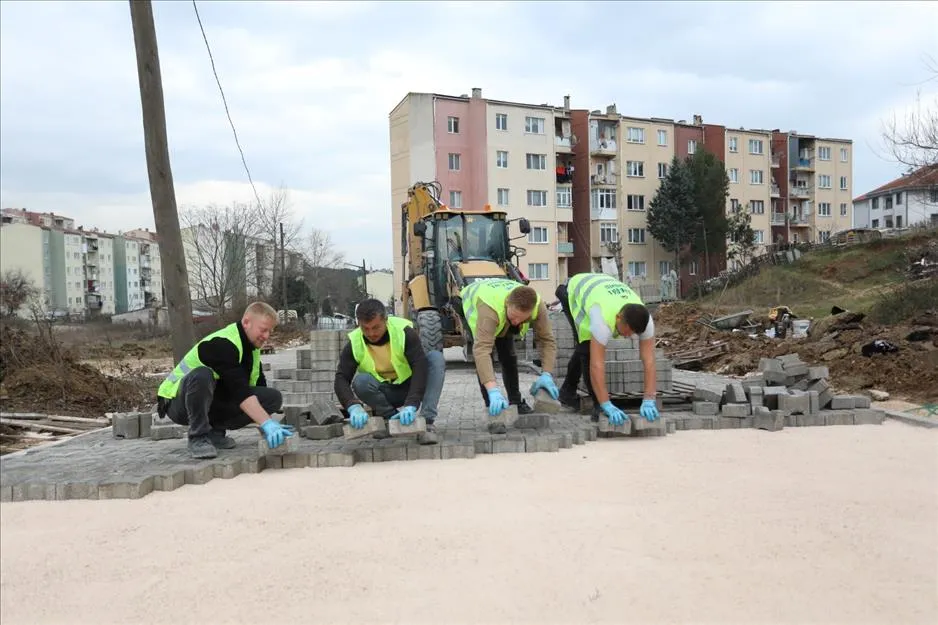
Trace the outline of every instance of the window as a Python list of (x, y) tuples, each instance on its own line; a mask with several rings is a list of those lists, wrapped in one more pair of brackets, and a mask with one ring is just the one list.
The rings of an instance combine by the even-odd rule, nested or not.
[(528, 243), (535, 244), (548, 244), (548, 228), (546, 227), (533, 226), (531, 230), (528, 234)]
[(841, 148), (840, 151), (840, 158), (841, 162), (845, 163), (848, 162), (848, 152), (847, 148)]
[(557, 208), (572, 208), (572, 187), (558, 187), (556, 191), (556, 204)]
[(544, 134), (545, 122), (544, 118), (532, 117), (525, 117), (525, 133), (530, 134)]
[(662, 277), (669, 275), (672, 268), (672, 263), (669, 261), (659, 261), (659, 276)]
[(644, 163), (641, 161), (627, 161), (626, 168), (628, 177), (644, 177)]
[(543, 190), (527, 190), (527, 205), (534, 207), (543, 207), (547, 206), (547, 191)]
[(763, 184), (763, 170), (750, 170), (750, 184), (755, 185), (759, 185)]
[(509, 188), (497, 188), (497, 205), (505, 207), (505, 206), (509, 206)]
[(740, 209), (739, 199), (731, 198), (730, 201), (730, 211), (734, 214), (738, 213)]
[(453, 134), (459, 134), (459, 118), (451, 116), (447, 118), (447, 125), (448, 133)]
[(902, 192), (899, 192), (895, 194), (895, 203), (897, 206), (902, 205)]
[(698, 270), (699, 269), (697, 260), (693, 260), (690, 264), (688, 273), (692, 276), (697, 274)]
[(496, 151), (496, 167), (504, 169), (508, 167), (508, 151)]
[(871, 225), (872, 228), (878, 228), (879, 226), (879, 219), (873, 219)]
[(840, 216), (847, 216), (847, 203), (840, 203)]
[(658, 163), (657, 168), (658, 166), (658, 178), (661, 179), (667, 177), (669, 167), (669, 163)]
[(449, 153), (448, 158), (448, 167), (450, 171), (460, 171), (461, 167), (461, 155), (458, 153)]
[(630, 143), (645, 144), (645, 134), (643, 128), (633, 127), (627, 127), (627, 142)]
[(738, 168), (732, 168), (727, 171), (728, 177), (730, 183), (738, 183)]
[(903, 224), (902, 216), (897, 214), (896, 219), (896, 228), (902, 228)]
[(645, 211), (644, 200), (644, 195), (627, 195), (627, 210), (634, 211)]
[[(843, 190), (847, 190), (848, 188), (848, 180), (846, 176), (841, 176), (840, 179), (840, 189)], [(902, 202), (898, 202), (896, 203), (900, 203)]]
[(688, 140), (687, 145), (687, 151), (690, 156), (696, 152), (697, 142), (696, 140)]
[(646, 277), (646, 263), (643, 261), (629, 261), (628, 266), (628, 274), (635, 277)]
[(613, 189), (591, 189), (591, 207), (593, 210), (616, 209), (616, 191)]
[(821, 243), (828, 242), (830, 238), (830, 231), (818, 231), (818, 242)]
[(752, 200), (750, 203), (750, 212), (753, 214), (760, 214), (760, 215), (765, 213), (765, 204), (764, 200)]
[(934, 189), (931, 189), (929, 193), (930, 201), (930, 203), (938, 203), (938, 188)]
[(759, 155), (763, 154), (763, 141), (756, 139), (750, 139), (748, 142), (749, 152), (750, 154)]
[(884, 210), (888, 210), (893, 208), (893, 199), (892, 195), (889, 195), (884, 198)]
[(668, 135), (666, 130), (657, 130), (657, 140), (658, 146), (668, 146)]
[(461, 191), (450, 191), (450, 200), (449, 204), (451, 208), (462, 208), (462, 195)]
[(827, 217), (831, 217), (831, 204), (828, 202), (819, 202), (817, 206), (818, 210), (817, 212), (818, 216)]
[(615, 222), (600, 222), (600, 242), (603, 244), (614, 243), (618, 243), (618, 230)]
[(887, 228), (893, 228), (893, 221), (892, 217), (888, 216), (884, 218), (884, 227)]
[(645, 229), (641, 228), (628, 228), (628, 244), (645, 244)]
[(818, 175), (818, 188), (829, 189), (831, 188), (831, 177), (828, 175)]
[(728, 151), (732, 153), (738, 153), (738, 138), (734, 136), (728, 138)]
[(872, 199), (872, 209), (878, 209), (879, 207), (879, 198), (877, 197)]
[(527, 276), (529, 280), (549, 280), (548, 263), (528, 263), (528, 274)]
[(496, 113), (495, 120), (496, 130), (503, 131), (508, 131), (508, 115), (503, 113)]
[(831, 147), (818, 147), (818, 156), (819, 160), (826, 161), (831, 161)]
[(528, 153), (526, 156), (526, 166), (528, 170), (546, 170), (546, 154), (536, 154)]
[(753, 230), (753, 244), (760, 245), (764, 244), (764, 230)]

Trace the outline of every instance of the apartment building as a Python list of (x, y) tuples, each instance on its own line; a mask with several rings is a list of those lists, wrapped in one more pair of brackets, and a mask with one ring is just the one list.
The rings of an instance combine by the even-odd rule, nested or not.
[(24, 221), (11, 221), (0, 222), (0, 275), (9, 271), (20, 270), (28, 281), (42, 293), (46, 307), (52, 299), (52, 287), (50, 249), (48, 244), (49, 236), (49, 229), (34, 225)]
[(921, 224), (938, 225), (938, 165), (931, 165), (920, 168), (860, 196), (853, 200), (854, 214), (853, 226), (861, 228), (886, 229), (900, 229)]
[[(757, 247), (785, 241), (820, 241), (851, 225), (852, 142), (776, 130), (738, 129), (706, 123), (696, 114), (691, 121), (621, 115), (614, 104), (602, 110), (571, 109), (569, 95), (561, 106), (535, 105), (484, 99), (480, 88), (460, 96), (410, 92), (389, 114), (395, 299), (399, 301), (404, 264), (400, 255), (401, 206), (413, 182), (439, 180), (445, 201), (453, 208), (481, 208), (486, 204), (508, 212), (510, 221), (525, 217), (532, 222), (520, 268), (543, 297), (552, 299), (556, 285), (574, 273), (588, 271), (619, 272), (631, 282), (655, 290), (658, 281), (674, 269), (674, 255), (666, 251), (647, 233), (647, 209), (675, 156), (682, 159), (704, 148), (724, 162), (730, 182), (727, 213), (746, 209), (751, 215)], [(693, 259), (680, 269), (685, 287), (702, 278), (703, 259)], [(706, 263), (713, 275), (725, 266), (725, 257)]]

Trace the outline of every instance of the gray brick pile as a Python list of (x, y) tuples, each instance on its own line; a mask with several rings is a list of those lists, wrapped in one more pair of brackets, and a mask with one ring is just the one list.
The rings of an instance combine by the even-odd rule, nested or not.
[(805, 426), (881, 424), (885, 416), (883, 411), (871, 408), (871, 401), (867, 396), (847, 395), (834, 395), (828, 380), (828, 367), (807, 365), (796, 353), (774, 358), (761, 358), (758, 375), (721, 387), (699, 383), (694, 393), (693, 411), (695, 415), (718, 420), (720, 428), (754, 427), (776, 432), (784, 427)]
[(267, 384), (283, 393), (283, 422), (293, 426), (301, 431), (308, 426), (321, 426), (332, 417), (339, 415), (337, 399), (334, 393), (335, 370), (339, 355), (347, 340), (347, 332), (343, 330), (318, 330), (311, 332), (310, 347), (296, 350), (296, 368), (274, 368)]

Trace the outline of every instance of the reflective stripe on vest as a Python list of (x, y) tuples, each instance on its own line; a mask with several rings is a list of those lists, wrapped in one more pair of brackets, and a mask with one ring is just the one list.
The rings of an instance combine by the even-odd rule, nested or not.
[[(390, 351), (391, 363), (397, 377), (393, 384), (401, 384), (412, 376), (412, 370), (406, 357), (405, 348), (406, 337), (404, 332), (406, 328), (413, 327), (412, 322), (403, 318), (394, 316), (387, 319), (387, 324), (390, 340)], [(361, 328), (357, 328), (348, 334), (354, 358), (358, 364), (358, 371), (369, 374), (382, 383), (389, 382), (377, 372), (375, 363), (370, 351), (367, 347)]]
[[(205, 366), (199, 358), (198, 348), (201, 343), (217, 338), (225, 338), (234, 344), (237, 350), (239, 364), (243, 356), (243, 346), (237, 323), (233, 323), (205, 337), (189, 350), (183, 358), (161, 384), (158, 390), (158, 396), (170, 399), (174, 398), (178, 391), (179, 385), (185, 375), (196, 368)], [(249, 386), (255, 386), (260, 376), (260, 350), (255, 347), (252, 351), (252, 369), (249, 378)], [(219, 379), (219, 374), (212, 369), (212, 375), (215, 380)]]
[(599, 304), (603, 319), (612, 331), (614, 336), (617, 335), (616, 318), (624, 305), (631, 303), (643, 304), (642, 300), (629, 286), (606, 274), (584, 273), (571, 277), (567, 286), (571, 313), (577, 330), (579, 343), (592, 339), (592, 333), (590, 329), (589, 310), (595, 305)]
[[(460, 294), (463, 303), (464, 315), (474, 338), (475, 337), (478, 317), (478, 305), (480, 301), (492, 308), (498, 314), (498, 324), (495, 335), (499, 337), (506, 324), (506, 301), (509, 294), (515, 289), (523, 285), (516, 281), (497, 278), (476, 281), (463, 288)], [(541, 300), (540, 295), (538, 294), (531, 318), (520, 326), (520, 336), (523, 337), (528, 332), (531, 323), (537, 319)]]

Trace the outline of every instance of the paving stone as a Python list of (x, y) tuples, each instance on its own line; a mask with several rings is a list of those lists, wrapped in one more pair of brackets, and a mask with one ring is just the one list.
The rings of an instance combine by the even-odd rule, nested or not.
[(810, 381), (824, 380), (830, 377), (829, 372), (829, 368), (825, 366), (813, 366), (808, 368), (807, 377)]
[(852, 410), (855, 406), (854, 396), (846, 396), (840, 395), (833, 397), (830, 406), (830, 410)]
[(493, 439), (492, 444), (492, 454), (505, 453), (525, 453), (525, 441), (523, 437), (513, 438), (506, 438), (500, 439)]
[(175, 471), (154, 475), (154, 490), (161, 491), (171, 491), (181, 487), (185, 484), (185, 470), (181, 469)]
[(326, 452), (318, 454), (318, 467), (328, 468), (333, 467), (352, 467), (355, 463), (355, 459), (351, 454), (339, 452)]
[(259, 458), (246, 458), (242, 459), (242, 465), (241, 472), (247, 474), (255, 474), (263, 471), (266, 467), (266, 457), (261, 457)]
[(533, 409), (535, 413), (551, 414), (555, 414), (559, 413), (561, 409), (560, 401), (553, 399), (545, 390), (541, 389), (535, 394)]
[[(499, 415), (490, 420), (493, 422), (504, 424), (507, 428), (512, 428), (519, 415), (518, 416), (517, 405), (509, 405), (507, 409), (503, 410)], [(488, 413), (486, 408), (483, 415), (484, 417), (489, 418)]]
[(124, 477), (99, 483), (98, 488), (98, 499), (137, 499), (145, 496), (154, 490), (154, 479), (151, 475), (146, 477)]
[(418, 415), (410, 425), (406, 426), (402, 425), (399, 419), (388, 419), (388, 428), (389, 432), (392, 437), (416, 437), (426, 432), (426, 419)]
[(241, 474), (243, 464), (241, 458), (220, 458), (214, 465), (213, 474), (215, 478), (224, 479), (231, 479)]
[(474, 444), (466, 443), (449, 443), (445, 442), (438, 445), (440, 452), (440, 457), (445, 460), (448, 459), (470, 459), (476, 457), (476, 449)]
[(139, 421), (138, 432), (138, 436), (141, 438), (150, 438), (151, 430), (153, 423), (153, 415), (150, 413), (139, 413), (138, 416)]
[(299, 468), (305, 468), (310, 466), (310, 454), (306, 452), (300, 452), (296, 453), (290, 453), (282, 455), (282, 465), (284, 469)]
[(176, 424), (170, 425), (152, 425), (149, 434), (150, 440), (156, 441), (174, 439), (181, 439), (187, 437), (188, 427)]
[(711, 403), (715, 403), (718, 407), (722, 400), (722, 391), (716, 391), (712, 389), (698, 387), (694, 390), (693, 397), (695, 404), (698, 402)]
[(442, 452), (440, 445), (407, 445), (407, 460), (440, 460)]
[(668, 421), (667, 424), (667, 433), (670, 434), (676, 433), (677, 429), (677, 423), (673, 421)]
[(295, 434), (291, 436), (285, 437), (283, 443), (277, 447), (272, 449), (268, 446), (267, 439), (263, 436), (258, 436), (257, 443), (259, 454), (268, 456), (275, 455), (283, 455), (291, 453), (296, 453), (299, 449), (299, 435)]
[(625, 420), (624, 424), (618, 425), (612, 425), (607, 417), (601, 415), (598, 421), (598, 432), (602, 434), (622, 435), (625, 436), (631, 434), (633, 427), (633, 420), (630, 418)]
[(839, 425), (855, 425), (854, 410), (841, 410), (833, 409), (828, 411), (823, 411), (821, 415), (825, 418), (826, 425), (830, 426)]
[(827, 425), (825, 416), (819, 414), (809, 414), (805, 415), (791, 415), (786, 418), (786, 425), (788, 425), (788, 419), (792, 420), (791, 427), (815, 427)]
[(267, 455), (262, 457), (264, 463), (263, 466), (263, 470), (283, 469), (283, 455)]
[(121, 439), (136, 439), (140, 437), (140, 421), (137, 413), (114, 414), (112, 421), (112, 431), (114, 438)]
[(774, 358), (760, 358), (759, 369), (762, 372), (783, 372), (783, 363), (781, 360)]
[(214, 478), (214, 462), (204, 462), (197, 465), (185, 468), (185, 484), (198, 485), (204, 484), (210, 481)]
[(784, 371), (788, 376), (793, 377), (807, 376), (809, 372), (809, 368), (807, 364), (801, 363), (795, 363), (793, 364), (787, 364), (783, 365)]
[(885, 412), (877, 409), (860, 408), (854, 410), (854, 421), (855, 425), (882, 425), (885, 417)]
[(720, 429), (737, 429), (741, 427), (741, 419), (737, 418), (729, 417), (720, 417), (714, 421), (714, 425), (718, 424)]
[(777, 409), (787, 414), (809, 414), (810, 405), (808, 397), (806, 394), (797, 395), (789, 394), (787, 395), (778, 395), (778, 405)]
[(355, 429), (346, 424), (343, 428), (344, 436), (345, 440), (353, 440), (371, 436), (376, 432), (385, 431), (386, 429), (385, 419), (380, 417), (370, 417), (365, 424), (363, 428), (359, 429)]
[(513, 425), (514, 429), (545, 429), (550, 427), (550, 416), (546, 414), (531, 413), (526, 415), (520, 415), (515, 421)]
[(854, 408), (861, 409), (869, 409), (871, 406), (871, 401), (870, 397), (865, 396), (861, 395), (853, 395), (854, 403)]
[(726, 397), (726, 401), (730, 403), (737, 403), (742, 404), (748, 401), (744, 387), (740, 383), (736, 382), (727, 385), (725, 391)]
[(761, 412), (753, 417), (754, 422), (753, 427), (757, 429), (775, 432), (783, 429), (785, 424), (785, 416), (779, 411), (768, 411), (768, 414), (763, 413)]
[(714, 416), (719, 413), (720, 407), (718, 402), (695, 401), (693, 404), (693, 413), (702, 416)]
[(820, 413), (820, 408), (819, 393), (816, 391), (808, 391), (807, 394), (808, 395), (809, 407), (808, 414), (812, 415), (816, 415)]
[(312, 425), (302, 428), (301, 433), (302, 437), (312, 440), (326, 440), (343, 437), (343, 424), (338, 423), (327, 425)]
[(750, 415), (751, 407), (749, 404), (736, 404), (730, 403), (722, 406), (721, 411), (721, 415), (724, 417), (742, 418)]

